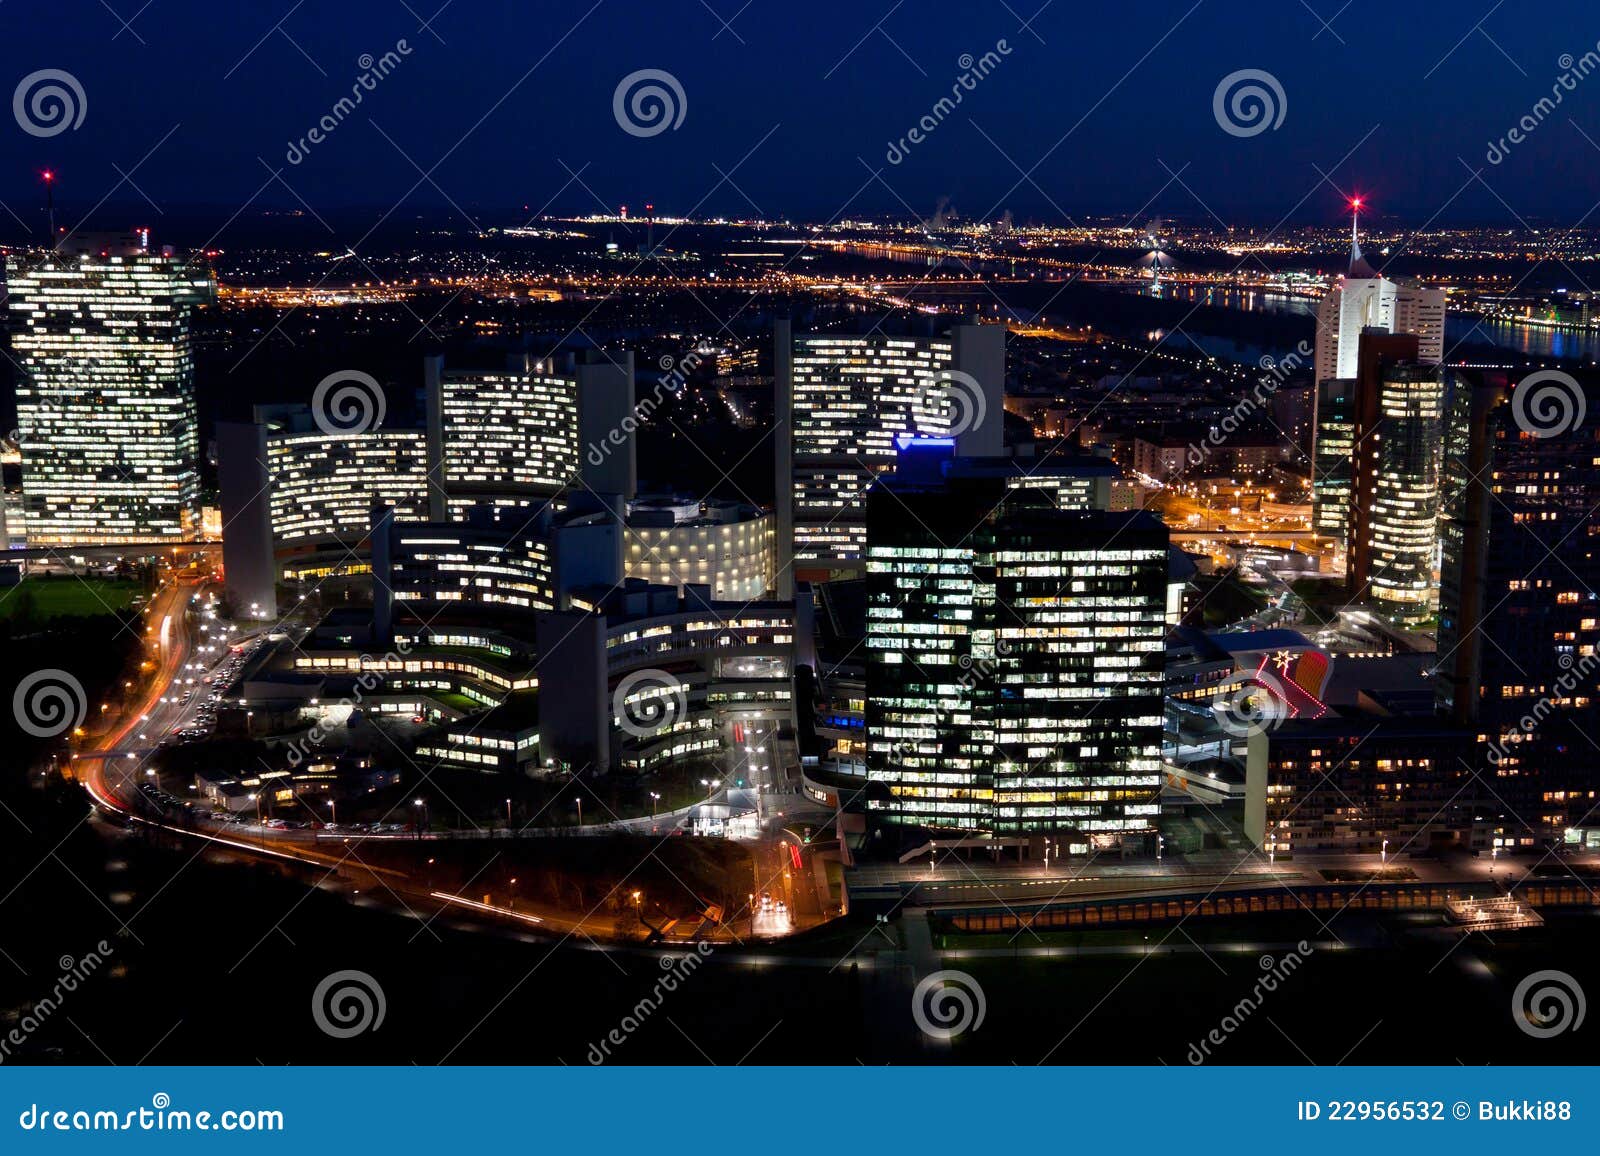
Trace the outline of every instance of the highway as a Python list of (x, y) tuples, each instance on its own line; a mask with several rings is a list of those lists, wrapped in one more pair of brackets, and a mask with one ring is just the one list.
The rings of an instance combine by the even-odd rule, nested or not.
[(112, 729), (94, 739), (74, 759), (74, 774), (95, 802), (104, 809), (123, 814), (133, 811), (133, 803), (122, 795), (164, 731), (155, 730), (181, 714), (169, 701), (173, 686), (191, 660), (192, 646), (186, 608), (205, 586), (203, 580), (174, 578), (161, 587), (145, 609), (145, 641), (147, 658), (158, 663), (146, 694)]

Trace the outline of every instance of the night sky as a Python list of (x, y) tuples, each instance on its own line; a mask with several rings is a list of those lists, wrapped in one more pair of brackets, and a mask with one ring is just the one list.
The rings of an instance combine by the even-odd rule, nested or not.
[[(1572, 225), (1600, 201), (1600, 70), (1582, 80), (1498, 166), (1485, 153), (1558, 84), (1563, 54), (1580, 57), (1600, 40), (1600, 9), (1577, 0), (1544, 3), (1340, 1), (1092, 3), (1032, 0), (813, 0), (807, 3), (729, 0), (454, 0), (433, 18), (443, 0), (248, 0), (10, 0), (0, 7), (7, 91), (42, 68), (70, 72), (87, 98), (81, 126), (44, 138), (3, 123), (0, 236), (15, 239), (42, 219), (38, 169), (55, 167), (70, 219), (107, 197), (95, 224), (122, 225), (130, 213), (160, 227), (193, 206), (271, 208), (438, 210), (501, 225), (517, 210), (578, 213), (654, 201), (658, 212), (827, 218), (853, 214), (927, 214), (947, 195), (966, 216), (1059, 222), (1072, 214), (1107, 213), (1263, 223), (1336, 220), (1343, 191), (1361, 190), (1377, 211), (1410, 221)], [(1244, 68), (1271, 72), (1286, 94), (1282, 125), (1250, 137), (1224, 133), (1213, 114), (1213, 93), (1222, 77)], [(641, 68), (671, 72), (686, 95), (682, 125), (646, 138), (624, 132), (612, 114), (617, 82)], [(901, 164), (888, 164), (885, 152), (959, 82), (962, 54), (980, 57), (1004, 39), (1009, 50)], [(285, 155), (359, 81), (362, 55), (380, 56), (404, 39), (408, 53), (298, 165)]]

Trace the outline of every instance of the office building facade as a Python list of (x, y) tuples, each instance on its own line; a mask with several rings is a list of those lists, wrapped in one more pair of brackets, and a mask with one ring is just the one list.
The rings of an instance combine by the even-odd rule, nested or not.
[(612, 358), (534, 358), (518, 354), (504, 370), (447, 369), (441, 357), (429, 357), (425, 363), (429, 448), (437, 467), (430, 481), (430, 512), (435, 521), (458, 516), (464, 507), (485, 500), (536, 507), (556, 495), (573, 489), (631, 499), (637, 483), (632, 352)]
[(1377, 375), (1377, 424), (1371, 441), (1370, 519), (1354, 519), (1359, 529), (1350, 546), (1350, 578), (1355, 590), (1366, 586), (1371, 602), (1387, 616), (1407, 626), (1423, 625), (1437, 608), (1437, 588), (1434, 582), (1441, 498), (1440, 480), (1445, 428), (1446, 382), (1441, 366), (1408, 364), (1383, 367)]
[(858, 573), (866, 550), (865, 492), (874, 479), (894, 467), (896, 438), (907, 436), (952, 436), (962, 456), (996, 456), (1002, 451), (1005, 361), (1005, 327), (963, 323), (938, 336), (828, 333), (793, 334), (787, 321), (775, 326), (776, 452), (776, 497), (780, 558), (793, 561), (779, 576), (779, 593), (788, 592), (796, 579), (824, 578), (836, 573)]
[(1353, 217), (1350, 256), (1346, 272), (1334, 281), (1318, 304), (1315, 316), (1317, 323), (1313, 355), (1314, 383), (1336, 378), (1351, 379), (1357, 376), (1361, 334), (1370, 331), (1408, 334), (1418, 338), (1418, 360), (1429, 365), (1443, 361), (1446, 299), (1445, 290), (1417, 285), (1400, 285), (1379, 274), (1362, 254)]
[(198, 261), (149, 247), (147, 232), (128, 235), (75, 234), (48, 253), (13, 252), (6, 260), (11, 339), (21, 374), (17, 391), (25, 523), (29, 545), (46, 546), (145, 544), (187, 541), (199, 537), (199, 448), (190, 329), (192, 309), (215, 296), (210, 271)]
[(1593, 771), (1593, 737), (1600, 732), (1600, 466), (1599, 388), (1589, 378), (1580, 383), (1590, 418), (1540, 437), (1517, 422), (1517, 390), (1532, 388), (1499, 371), (1478, 372), (1454, 395), (1445, 475), (1445, 506), (1436, 692), (1440, 713), (1474, 727), (1484, 743), (1480, 768), (1526, 837), (1540, 843), (1561, 840), (1569, 829), (1595, 826), (1600, 793)]
[(900, 458), (900, 470), (876, 483), (868, 494), (866, 689), (867, 778), (885, 785), (889, 794), (868, 804), (885, 822), (1007, 835), (1075, 832), (1086, 839), (1135, 837), (1152, 831), (1159, 806), (1168, 535), (1160, 521), (1145, 513), (1060, 509), (1037, 489), (1008, 487), (998, 478), (946, 468), (950, 446), (910, 444)]
[(1442, 366), (1419, 363), (1416, 335), (1373, 332), (1362, 334), (1356, 378), (1327, 380), (1319, 384), (1319, 422), (1313, 482), (1313, 520), (1317, 531), (1345, 544), (1347, 581), (1353, 601), (1366, 602), (1403, 627), (1425, 625), (1438, 606), (1434, 578), (1438, 548), (1442, 469), (1450, 378)]

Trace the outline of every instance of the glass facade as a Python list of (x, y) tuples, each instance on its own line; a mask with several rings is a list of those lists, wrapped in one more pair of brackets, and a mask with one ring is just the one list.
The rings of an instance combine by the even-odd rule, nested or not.
[(51, 254), (12, 254), (6, 264), (12, 346), (21, 371), (17, 390), (24, 510), (28, 542), (33, 545), (108, 545), (191, 540), (199, 536), (199, 449), (190, 330), (191, 309), (215, 294), (209, 270), (168, 253), (151, 253), (143, 233), (131, 237), (69, 240)]
[(1352, 463), (1355, 447), (1357, 381), (1336, 378), (1323, 381), (1318, 386), (1315, 453), (1312, 485), (1314, 528), (1317, 534), (1342, 542), (1346, 539), (1352, 483)]
[(1003, 834), (1075, 831), (1090, 836), (1124, 836), (1152, 830), (1159, 806), (1168, 538), (1166, 528), (1149, 514), (1061, 510), (1050, 505), (1047, 491), (1010, 488), (999, 478), (961, 478), (923, 486), (891, 477), (868, 494), (866, 717), (868, 779), (885, 784), (888, 794), (868, 804), (890, 822)]
[(1369, 567), (1370, 596), (1384, 613), (1407, 625), (1420, 625), (1432, 617), (1436, 607), (1436, 588), (1433, 578), (1438, 538), (1446, 389), (1443, 371), (1433, 366), (1399, 366), (1386, 369), (1381, 376), (1377, 401), (1380, 424), (1373, 435), (1376, 463), (1370, 524)]

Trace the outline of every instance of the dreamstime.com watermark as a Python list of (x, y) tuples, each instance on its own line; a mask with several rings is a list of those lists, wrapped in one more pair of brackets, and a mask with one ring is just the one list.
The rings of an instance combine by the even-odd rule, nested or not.
[(19, 681), (13, 695), (13, 712), (16, 723), (26, 733), (37, 738), (54, 738), (73, 730), (82, 724), (87, 711), (86, 693), (78, 679), (69, 672), (58, 668), (48, 668), (31, 673)]
[(53, 137), (69, 130), (75, 130), (83, 124), (87, 110), (86, 94), (80, 82), (71, 73), (58, 69), (41, 69), (22, 78), (13, 92), (13, 114), (19, 126), (30, 135), (42, 138)]
[(1198, 1043), (1191, 1043), (1186, 1057), (1191, 1066), (1199, 1066), (1212, 1056), (1213, 1049), (1219, 1048), (1263, 1006), (1267, 996), (1273, 993), (1301, 967), (1314, 949), (1303, 939), (1297, 943), (1294, 949), (1277, 961), (1270, 955), (1262, 955), (1258, 962), (1263, 973), (1256, 981), (1251, 990), (1233, 1006), (1216, 1027), (1212, 1028)]
[(688, 714), (687, 691), (681, 681), (668, 672), (653, 668), (632, 672), (620, 681), (613, 695), (612, 711), (621, 730), (637, 738), (648, 738), (670, 728)]
[(387, 1012), (386, 996), (380, 982), (368, 972), (352, 969), (331, 973), (319, 982), (311, 997), (312, 1018), (319, 1030), (334, 1039), (347, 1039), (381, 1028)]
[(286, 1131), (284, 1112), (276, 1109), (226, 1109), (221, 1111), (173, 1109), (168, 1093), (158, 1092), (152, 1097), (150, 1106), (120, 1111), (108, 1109), (55, 1109), (34, 1103), (20, 1113), (17, 1124), (25, 1131), (90, 1132)]
[(1227, 75), (1220, 80), (1213, 93), (1213, 118), (1225, 132), (1235, 137), (1248, 138), (1281, 127), (1287, 112), (1287, 97), (1281, 82), (1272, 73), (1259, 69), (1241, 69)]
[(1211, 709), (1221, 729), (1235, 739), (1248, 739), (1252, 734), (1272, 732), (1288, 718), (1287, 697), (1283, 682), (1269, 672), (1259, 671), (1242, 681), (1220, 688), (1212, 700)]
[(1546, 369), (1533, 372), (1520, 380), (1512, 391), (1511, 400), (1512, 416), (1519, 429), (1539, 439), (1561, 436), (1580, 428), (1587, 417), (1587, 397), (1585, 389), (1572, 375), (1557, 369)]
[(77, 959), (64, 955), (57, 961), (60, 972), (50, 994), (36, 1001), (24, 1010), (20, 1018), (0, 1039), (0, 1064), (13, 1057), (13, 1049), (20, 1049), (61, 1007), (67, 998), (98, 971), (113, 952), (111, 945), (104, 939), (96, 944), (94, 949)]
[(949, 96), (943, 96), (903, 135), (896, 141), (888, 142), (885, 158), (890, 165), (898, 165), (907, 157), (914, 147), (926, 141), (964, 100), (965, 94), (975, 91), (979, 82), (985, 79), (1013, 51), (1005, 38), (998, 39), (993, 49), (976, 58), (970, 53), (961, 54), (957, 62), (961, 72), (952, 83)]
[(375, 58), (370, 54), (360, 56), (357, 62), (362, 71), (351, 86), (351, 97), (342, 97), (297, 141), (290, 141), (285, 155), (289, 165), (298, 165), (306, 159), (312, 149), (328, 139), (365, 99), (366, 94), (376, 90), (377, 82), (387, 78), (413, 50), (404, 39), (397, 40), (394, 48)]
[(703, 940), (695, 944), (694, 952), (687, 952), (681, 956), (664, 955), (659, 958), (662, 973), (651, 988), (598, 1043), (591, 1043), (586, 1057), (591, 1066), (599, 1066), (611, 1058), (612, 1048), (620, 1048), (664, 1003), (668, 994), (676, 991), (681, 983), (685, 982), (714, 951), (713, 944)]
[(687, 114), (687, 99), (682, 85), (673, 74), (659, 69), (640, 69), (620, 79), (613, 93), (613, 115), (618, 125), (630, 135), (642, 138), (652, 137), (681, 126)]
[(1315, 353), (1310, 342), (1302, 340), (1291, 353), (1280, 359), (1265, 354), (1258, 363), (1264, 372), (1250, 392), (1243, 397), (1208, 431), (1205, 439), (1188, 447), (1186, 456), (1188, 469), (1193, 469), (1206, 461), (1215, 449), (1221, 449), (1227, 440), (1252, 417), (1267, 406), (1289, 376), (1304, 366)]
[(925, 977), (916, 985), (912, 998), (912, 1015), (918, 1029), (930, 1039), (943, 1042), (951, 1040), (965, 1032), (979, 1030), (986, 1016), (987, 1004), (983, 989), (975, 977), (960, 970), (939, 970)]
[(987, 418), (988, 404), (984, 388), (974, 376), (958, 370), (948, 369), (940, 372), (920, 389), (911, 406), (911, 417), (920, 433), (939, 437), (958, 437), (982, 425)]
[(1565, 95), (1577, 91), (1578, 83), (1600, 68), (1600, 42), (1594, 48), (1576, 59), (1569, 53), (1558, 57), (1558, 67), (1562, 70), (1551, 87), (1551, 97), (1541, 97), (1498, 141), (1489, 141), (1485, 156), (1490, 165), (1499, 165), (1507, 158), (1514, 147), (1526, 141), (1563, 102)]
[(1586, 998), (1581, 985), (1571, 974), (1557, 970), (1543, 970), (1524, 977), (1513, 992), (1511, 1007), (1513, 1020), (1521, 1031), (1535, 1038), (1550, 1038), (1580, 1028), (1586, 1015)]
[(599, 441), (590, 443), (586, 455), (589, 464), (597, 467), (603, 464), (615, 449), (623, 447), (640, 426), (646, 424), (668, 395), (675, 397), (681, 394), (689, 375), (697, 371), (704, 362), (704, 357), (696, 350), (690, 350), (684, 357), (676, 359), (669, 355), (662, 356), (658, 363), (663, 371), (659, 376), (649, 396), (637, 402), (629, 413)]
[(322, 432), (331, 437), (354, 437), (380, 429), (386, 415), (386, 394), (379, 380), (362, 371), (345, 369), (325, 376), (313, 390), (311, 409), (314, 422)]
[(1571, 700), (1600, 664), (1600, 655), (1592, 651), (1578, 659), (1564, 653), (1558, 656), (1558, 663), (1563, 669), (1552, 685), (1552, 693), (1540, 698), (1529, 711), (1519, 718), (1513, 730), (1504, 732), (1488, 746), (1487, 760), (1496, 767), (1512, 752), (1509, 747), (1518, 744), (1525, 736), (1531, 736), (1550, 714), (1559, 709), (1558, 703)]

